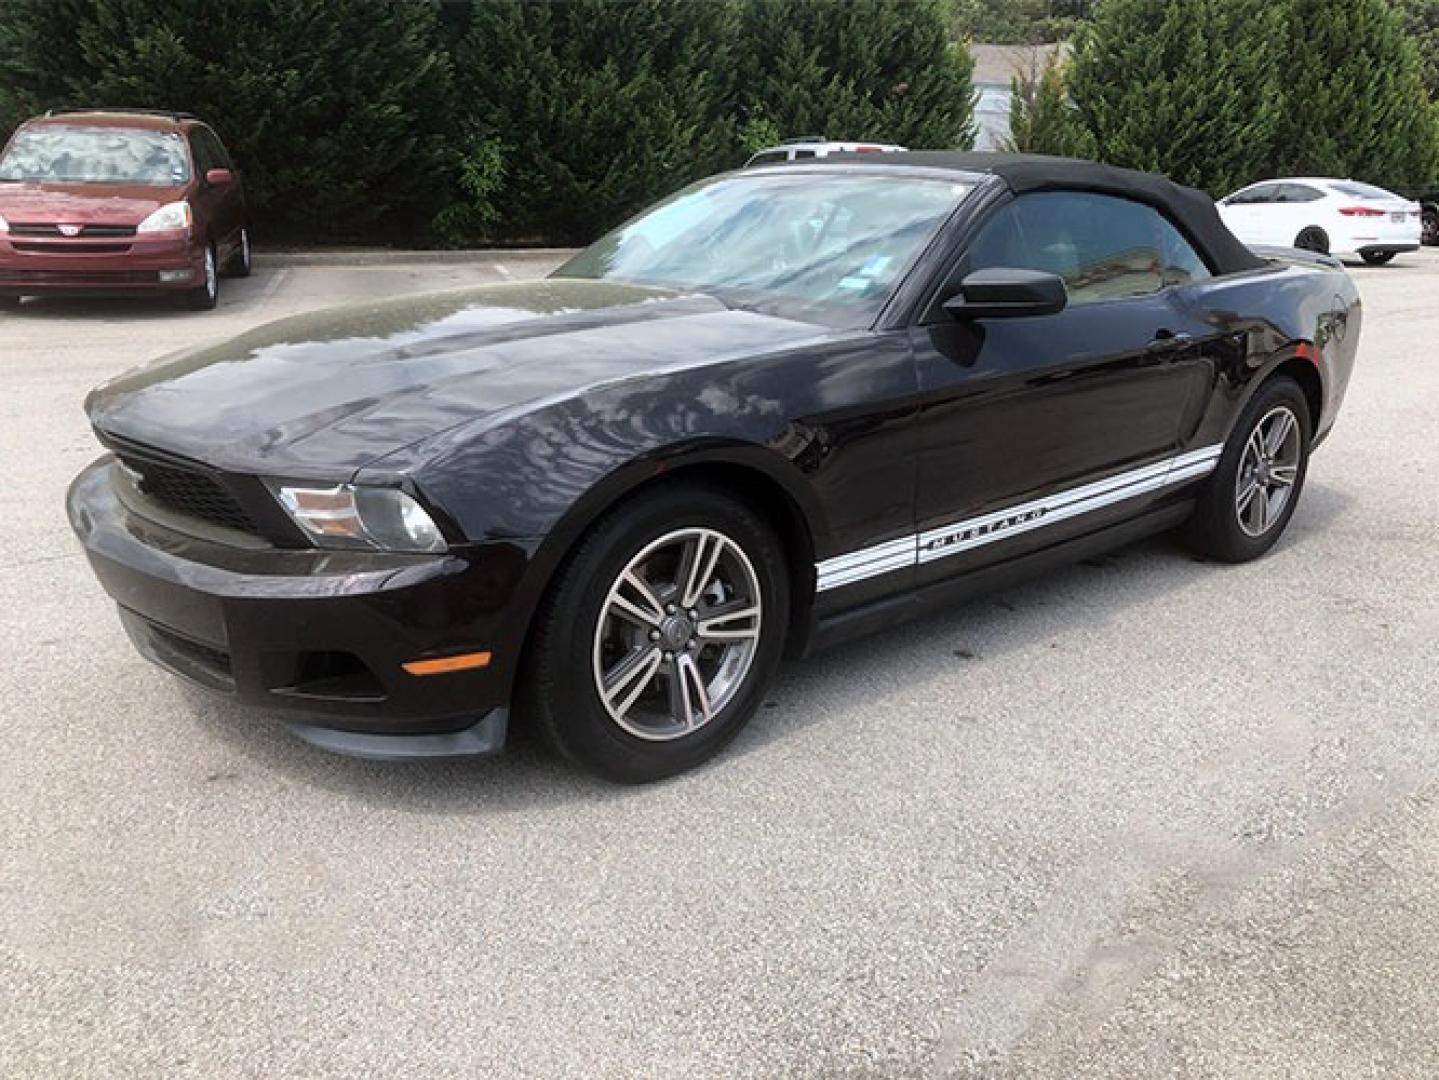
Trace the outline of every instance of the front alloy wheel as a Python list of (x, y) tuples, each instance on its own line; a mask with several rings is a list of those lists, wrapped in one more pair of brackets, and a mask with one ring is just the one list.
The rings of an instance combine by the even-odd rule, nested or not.
[(203, 259), (203, 281), (199, 288), (190, 290), (187, 296), (189, 306), (196, 310), (210, 310), (216, 307), (218, 299), (218, 270), (214, 246), (211, 244), (206, 246)]
[(591, 528), (571, 554), (539, 611), (520, 674), (517, 715), (563, 756), (603, 776), (625, 782), (651, 782), (692, 768), (722, 749), (752, 717), (777, 666), (788, 621), (789, 572), (784, 552), (768, 520), (746, 501), (725, 488), (671, 482), (622, 502)]
[(713, 529), (693, 528), (673, 531), (649, 544), (628, 563), (610, 589), (595, 629), (593, 671), (597, 692), (616, 725), (637, 738), (660, 741), (683, 737), (706, 725), (732, 701), (753, 664), (763, 626), (763, 606), (758, 579), (749, 558), (731, 538)]

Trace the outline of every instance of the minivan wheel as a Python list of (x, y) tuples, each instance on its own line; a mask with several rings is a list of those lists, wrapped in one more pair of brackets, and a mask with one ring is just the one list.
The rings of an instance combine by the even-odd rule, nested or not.
[(1371, 265), (1384, 265), (1390, 262), (1395, 256), (1396, 252), (1361, 252), (1361, 257), (1366, 264)]
[(1279, 540), (1295, 511), (1305, 480), (1312, 436), (1307, 399), (1297, 383), (1285, 375), (1267, 381), (1246, 406), (1230, 437), (1216, 469), (1203, 488), (1189, 526), (1189, 540), (1200, 554), (1226, 562), (1243, 562), (1262, 556)]
[(784, 553), (769, 524), (747, 504), (719, 488), (662, 487), (614, 510), (581, 541), (540, 612), (527, 654), (520, 714), (532, 720), (540, 736), (564, 756), (603, 777), (631, 784), (658, 780), (692, 768), (717, 753), (737, 735), (754, 713), (779, 662), (788, 621), (789, 585)]
[(236, 278), (245, 278), (250, 276), (252, 272), (252, 254), (250, 238), (247, 227), (240, 229), (239, 242), (229, 261), (226, 271), (228, 276)]
[(1439, 209), (1429, 207), (1422, 212), (1422, 244), (1429, 246), (1439, 246)]
[(211, 310), (217, 306), (219, 287), (215, 248), (212, 242), (205, 249), (203, 274), (205, 279), (200, 287), (189, 291), (186, 295), (188, 306), (195, 310)]

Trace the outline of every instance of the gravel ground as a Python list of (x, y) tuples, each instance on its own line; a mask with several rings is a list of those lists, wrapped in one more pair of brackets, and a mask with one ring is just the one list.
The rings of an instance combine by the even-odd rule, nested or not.
[(218, 312), (194, 315), (151, 304), (51, 301), (0, 314), (0, 656), (0, 1072), (17, 1077), (834, 1077), (1439, 1076), (1439, 673), (1439, 449), (1439, 252), (1355, 270), (1368, 309), (1359, 365), (1338, 429), (1317, 457), (1288, 537), (1267, 560), (1234, 569), (1200, 564), (1164, 540), (1144, 544), (787, 669), (749, 731), (713, 766), (639, 791), (592, 782), (526, 749), (478, 762), (386, 765), (334, 758), (291, 739), (268, 718), (201, 697), (135, 656), (66, 527), (61, 496), (70, 477), (97, 453), (79, 406), (87, 387), (161, 351), (344, 299), (535, 274), (548, 268), (543, 256), (473, 264), (282, 267), (228, 284)]

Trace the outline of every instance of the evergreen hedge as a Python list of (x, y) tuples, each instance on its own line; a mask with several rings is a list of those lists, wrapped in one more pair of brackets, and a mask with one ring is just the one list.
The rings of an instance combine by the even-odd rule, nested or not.
[[(1218, 195), (1267, 176), (1322, 175), (1359, 178), (1391, 188), (1432, 184), (1439, 172), (1439, 116), (1426, 95), (1416, 40), (1406, 29), (1400, 10), (1383, 0), (1103, 0), (1077, 36), (1072, 56), (1061, 75), (1069, 104), (1056, 104), (1052, 86), (1020, 107), (1032, 149), (1053, 152), (1080, 144), (1110, 163), (1158, 171)], [(1039, 107), (1043, 125), (1023, 110)]]
[(582, 243), (684, 182), (730, 167), (780, 136), (815, 132), (928, 146), (966, 146), (971, 138), (970, 58), (948, 41), (946, 0), (449, 0), (0, 0), (0, 136), (21, 119), (49, 107), (94, 104), (184, 109), (213, 122), (242, 167), (261, 235), (271, 237), (444, 243)]
[[(950, 22), (969, 0), (0, 0), (0, 136), (24, 117), (51, 107), (97, 104), (185, 109), (213, 122), (242, 166), (262, 237), (447, 244), (583, 242), (684, 182), (729, 167), (782, 136), (805, 134), (898, 142), (914, 147), (963, 147), (973, 141), (971, 61)], [(1021, 22), (1031, 10), (1083, 21), (1069, 63), (1020, 83), (1014, 142), (1025, 149), (1086, 154), (1165, 173), (1218, 194), (1263, 176), (1289, 172), (1338, 173), (1392, 186), (1430, 184), (1439, 172), (1439, 119), (1424, 90), (1417, 34), (1434, 34), (1436, 0), (1404, 0), (1402, 11), (1383, 0), (1015, 0), (998, 8)]]

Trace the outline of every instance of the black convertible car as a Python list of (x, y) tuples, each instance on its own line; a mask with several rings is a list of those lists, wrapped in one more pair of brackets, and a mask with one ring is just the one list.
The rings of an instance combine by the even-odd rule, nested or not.
[(653, 780), (697, 764), (730, 741), (755, 710), (780, 658), (957, 602), (971, 591), (1180, 525), (1214, 560), (1250, 560), (1272, 547), (1294, 512), (1311, 450), (1330, 429), (1347, 387), (1361, 323), (1352, 281), (1322, 257), (1259, 258), (1223, 228), (1208, 197), (1153, 176), (1083, 162), (957, 153), (906, 153), (751, 169), (696, 183), (605, 237), (544, 280), (389, 300), (293, 318), (129, 372), (91, 394), (86, 407), (107, 454), (77, 477), (68, 496), (71, 521), (140, 651), (175, 673), (245, 701), (292, 710), (296, 730), (320, 746), (378, 757), (483, 752), (502, 746), (512, 709), (573, 761), (621, 781)]

